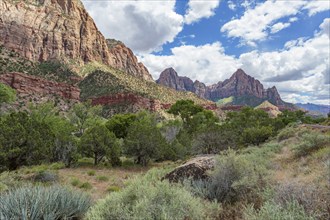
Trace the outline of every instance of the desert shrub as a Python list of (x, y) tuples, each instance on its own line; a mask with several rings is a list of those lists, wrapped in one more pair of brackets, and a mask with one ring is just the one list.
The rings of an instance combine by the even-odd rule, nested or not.
[(305, 212), (303, 206), (299, 205), (297, 201), (288, 202), (285, 206), (282, 206), (272, 201), (268, 201), (264, 203), (264, 205), (258, 211), (256, 210), (251, 206), (248, 207), (245, 211), (244, 215), (245, 219), (254, 220), (266, 220), (264, 219), (271, 220), (311, 220), (316, 219), (311, 216), (310, 216)]
[(49, 219), (73, 219), (71, 218), (81, 219), (91, 205), (91, 201), (89, 197), (83, 193), (71, 191), (65, 188), (58, 186), (45, 187), (41, 186), (24, 186), (26, 187), (17, 188), (0, 194), (0, 219), (28, 219), (32, 220)]
[(99, 220), (102, 219), (113, 219), (111, 220), (122, 219), (128, 220), (143, 219), (147, 220), (150, 219), (204, 219), (205, 211), (204, 206), (201, 200), (193, 196), (186, 190), (176, 185), (172, 185), (166, 181), (160, 181), (154, 176), (159, 176), (159, 174), (151, 173), (142, 178), (135, 179), (124, 189), (118, 192), (114, 192), (110, 195), (96, 204), (87, 214), (87, 219)]
[(315, 216), (318, 219), (330, 219), (330, 214), (328, 211), (328, 204), (330, 204), (330, 192), (314, 184), (304, 184), (297, 182), (287, 182), (279, 185), (274, 188), (274, 193), (273, 197), (275, 202), (280, 205), (284, 206), (288, 203), (295, 201), (301, 206), (302, 206), (307, 214)]
[(247, 200), (254, 200), (259, 186), (262, 182), (262, 176), (258, 171), (258, 169), (254, 166), (252, 161), (247, 159), (244, 155), (237, 155), (234, 151), (230, 150), (218, 157), (215, 167), (215, 169), (210, 178), (206, 180), (200, 180), (192, 182), (191, 189), (195, 194), (210, 200), (216, 200), (220, 202), (227, 203), (233, 203), (237, 201), (242, 199)]
[(110, 179), (106, 176), (98, 176), (95, 178), (99, 181), (107, 181)]
[(327, 145), (330, 145), (330, 140), (329, 136), (322, 134), (314, 132), (312, 133), (306, 133), (302, 135), (301, 142), (297, 145), (294, 148), (295, 155), (298, 157), (305, 156), (312, 152), (317, 150)]
[(73, 178), (70, 182), (71, 185), (73, 186), (77, 186), (81, 184), (80, 180), (76, 178)]
[(109, 186), (107, 189), (108, 192), (116, 192), (120, 191), (120, 187), (118, 186)]
[(277, 136), (277, 139), (279, 142), (290, 138), (290, 137), (294, 137), (296, 132), (296, 129), (294, 127), (290, 126), (290, 127), (285, 128), (281, 130)]
[(0, 194), (3, 190), (4, 191), (8, 189), (8, 186), (5, 184), (0, 182)]
[(33, 180), (37, 182), (49, 183), (53, 183), (58, 181), (59, 179), (58, 175), (56, 173), (49, 171), (42, 171), (34, 175)]
[(9, 103), (15, 101), (16, 97), (16, 90), (12, 89), (12, 88), (4, 84), (0, 83), (0, 106), (3, 103)]
[(91, 170), (86, 173), (90, 176), (95, 176), (95, 173), (97, 173), (93, 170)]
[(79, 186), (79, 188), (83, 189), (88, 190), (92, 189), (92, 185), (88, 182), (83, 182), (85, 183), (81, 183)]

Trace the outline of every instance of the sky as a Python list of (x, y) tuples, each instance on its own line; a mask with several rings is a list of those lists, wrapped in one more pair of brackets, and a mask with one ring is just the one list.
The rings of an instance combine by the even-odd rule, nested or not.
[(99, 29), (106, 38), (113, 38), (121, 41), (131, 48), (138, 58), (148, 69), (154, 79), (158, 79), (161, 72), (168, 67), (173, 67), (180, 76), (187, 76), (194, 80), (198, 80), (210, 85), (229, 78), (239, 68), (263, 83), (266, 88), (276, 86), (283, 100), (294, 103), (303, 103), (330, 104), (330, 70), (329, 66), (330, 48), (330, 0), (271, 0), (267, 1), (247, 0), (116, 0), (82, 0), (85, 7), (94, 20)]

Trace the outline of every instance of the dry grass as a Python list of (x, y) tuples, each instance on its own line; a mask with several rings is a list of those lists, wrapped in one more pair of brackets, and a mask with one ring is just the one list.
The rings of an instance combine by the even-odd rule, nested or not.
[[(87, 182), (92, 185), (92, 189), (87, 192), (90, 193), (93, 199), (96, 200), (103, 198), (109, 193), (108, 188), (111, 186), (116, 186), (120, 188), (124, 187), (126, 180), (133, 177), (137, 175), (146, 173), (151, 167), (133, 167), (128, 169), (126, 168), (113, 168), (109, 169), (105, 168), (94, 168), (95, 174), (94, 176), (88, 175), (88, 173), (92, 169), (89, 167), (83, 168), (67, 168), (59, 170), (59, 174), (60, 180), (63, 185), (71, 185), (71, 181), (74, 179), (78, 179), (81, 182)], [(99, 181), (97, 176), (104, 176), (108, 178), (108, 181)]]

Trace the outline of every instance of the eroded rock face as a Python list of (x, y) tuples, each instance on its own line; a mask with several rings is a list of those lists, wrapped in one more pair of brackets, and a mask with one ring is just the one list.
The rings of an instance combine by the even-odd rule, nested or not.
[(33, 61), (43, 61), (55, 59), (63, 61), (68, 61), (72, 60), (76, 62), (84, 63), (92, 61), (97, 61), (110, 66), (121, 69), (131, 74), (149, 80), (153, 79), (144, 65), (138, 62), (132, 51), (123, 44), (110, 51), (106, 40), (97, 28), (93, 20), (84, 8), (80, 0), (26, 0), (24, 1), (0, 0), (0, 45), (4, 45), (8, 49), (17, 52), (22, 56)]
[(0, 82), (1, 82), (10, 86), (16, 90), (18, 94), (29, 95), (57, 95), (65, 99), (71, 99), (69, 100), (79, 101), (80, 97), (80, 89), (74, 86), (65, 83), (61, 83), (47, 80), (42, 78), (15, 72), (14, 73), (0, 74)]
[(275, 86), (266, 90), (260, 82), (260, 81), (246, 74), (242, 69), (238, 69), (230, 78), (222, 82), (221, 81), (213, 85), (207, 86), (203, 83), (196, 80), (193, 84), (188, 86), (184, 84), (182, 79), (185, 78), (185, 81), (190, 81), (185, 77), (181, 77), (176, 73), (174, 69), (170, 68), (165, 70), (161, 73), (160, 77), (156, 82), (171, 88), (182, 91), (189, 91), (193, 92), (200, 97), (203, 98), (214, 101), (232, 96), (237, 97), (248, 96), (252, 96), (257, 98), (261, 100), (269, 100), (274, 104), (279, 106), (281, 105), (285, 105), (285, 103), (281, 98)]
[[(190, 85), (194, 84), (193, 83), (190, 79), (186, 77), (179, 77), (176, 71), (172, 68), (167, 68), (161, 73), (159, 78), (156, 82), (159, 84), (172, 88), (179, 91), (191, 91), (188, 89), (192, 89), (194, 87)], [(185, 84), (185, 83), (188, 85), (186, 89)]]
[(177, 182), (182, 181), (185, 179), (191, 178), (195, 180), (201, 179), (205, 179), (209, 177), (208, 171), (213, 170), (215, 165), (215, 155), (204, 155), (193, 158), (182, 165), (174, 169), (174, 170), (167, 174), (163, 178), (163, 179), (167, 179), (171, 182)]
[(144, 79), (148, 81), (153, 81), (153, 79), (151, 75), (148, 71), (148, 70), (142, 63), (138, 62), (137, 58), (132, 51), (132, 50), (125, 46), (122, 42), (111, 39), (107, 39), (108, 46), (110, 50), (110, 53), (114, 55), (114, 64), (113, 64), (115, 67), (128, 73)]

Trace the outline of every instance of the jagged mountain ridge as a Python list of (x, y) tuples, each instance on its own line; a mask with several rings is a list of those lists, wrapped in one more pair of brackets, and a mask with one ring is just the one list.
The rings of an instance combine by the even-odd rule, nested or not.
[[(159, 84), (178, 90), (183, 91), (189, 91), (194, 93), (198, 95), (199, 97), (214, 101), (233, 96), (237, 98), (237, 96), (241, 98), (235, 100), (240, 100), (238, 104), (258, 105), (259, 104), (266, 100), (277, 106), (284, 106), (288, 104), (282, 100), (275, 86), (271, 88), (265, 89), (263, 85), (259, 81), (248, 75), (241, 69), (239, 69), (228, 79), (222, 82), (208, 86), (201, 82), (197, 81), (193, 82), (192, 80), (187, 77), (182, 77), (178, 75), (176, 71), (172, 68), (167, 68), (161, 73), (159, 78), (156, 82)], [(252, 101), (247, 101), (247, 99), (256, 99)], [(246, 98), (244, 101), (244, 96)]]
[[(0, 45), (19, 54), (28, 60), (41, 62), (45, 61), (54, 60), (84, 64), (92, 61), (96, 61), (124, 71), (135, 76), (149, 81), (153, 81), (152, 77), (144, 65), (138, 62), (133, 52), (122, 43), (118, 41), (109, 40), (107, 41), (98, 29), (92, 18), (88, 14), (80, 0), (27, 0), (23, 1), (3, 0), (0, 3)], [(109, 41), (113, 42), (110, 49), (109, 46)]]

